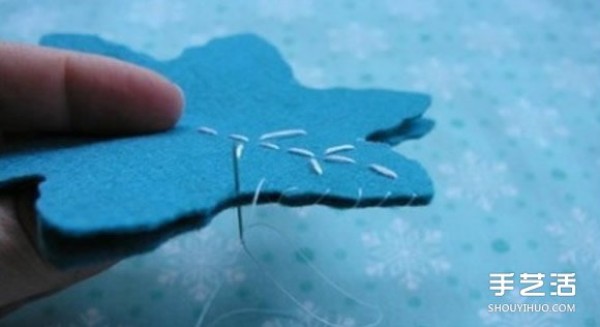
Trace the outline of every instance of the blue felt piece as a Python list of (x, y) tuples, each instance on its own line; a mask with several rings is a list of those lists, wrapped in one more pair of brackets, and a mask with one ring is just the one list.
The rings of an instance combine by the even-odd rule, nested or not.
[[(433, 123), (421, 117), (430, 103), (429, 97), (421, 94), (375, 90), (332, 89), (319, 90), (303, 87), (295, 80), (289, 67), (274, 48), (256, 36), (243, 35), (214, 40), (205, 46), (189, 49), (176, 59), (162, 62), (91, 36), (54, 35), (43, 38), (42, 44), (106, 55), (141, 65), (165, 75), (183, 88), (186, 96), (186, 113), (174, 130), (159, 134), (113, 139), (55, 138), (6, 150), (0, 155), (0, 186), (34, 177), (43, 178), (37, 203), (39, 233), (50, 257), (61, 251), (61, 256), (74, 249), (87, 253), (102, 247), (107, 256), (135, 246), (130, 240), (137, 235), (145, 235), (145, 243), (152, 245), (163, 239), (162, 230), (180, 231), (206, 223), (220, 211), (235, 204), (251, 202), (256, 189), (261, 184), (259, 203), (278, 201), (288, 205), (308, 205), (316, 202), (340, 208), (380, 206), (421, 205), (428, 203), (433, 195), (432, 183), (421, 166), (392, 150), (391, 145), (409, 138), (420, 137), (431, 129)], [(235, 198), (232, 149), (235, 144), (244, 144), (239, 163), (240, 181), (240, 196)], [(284, 130), (294, 130), (301, 135), (267, 138), (268, 144), (261, 144), (261, 135)], [(339, 145), (352, 145), (354, 149), (337, 152), (331, 161), (325, 158), (327, 149)], [(230, 134), (239, 134), (248, 138), (247, 142), (233, 140)], [(106, 239), (117, 240), (122, 246), (101, 242)], [(304, 155), (306, 149), (315, 154), (314, 161)]]

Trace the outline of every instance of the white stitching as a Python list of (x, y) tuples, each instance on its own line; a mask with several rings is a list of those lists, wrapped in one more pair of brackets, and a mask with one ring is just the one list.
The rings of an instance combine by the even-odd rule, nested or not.
[(403, 206), (411, 206), (413, 202), (417, 197), (417, 194), (413, 192), (412, 191), (411, 199)]
[(291, 191), (296, 190), (299, 188), (295, 186), (292, 187), (290, 187), (281, 192), (281, 193), (276, 203), (280, 203), (283, 198), (287, 192)]
[(315, 172), (319, 176), (323, 174), (323, 170), (321, 166), (318, 161), (314, 158), (312, 158), (310, 159), (310, 163), (312, 167), (312, 168)]
[(362, 188), (359, 187), (358, 190), (358, 195), (357, 200), (354, 206), (352, 207), (353, 209), (358, 207), (360, 203), (360, 202), (362, 199), (363, 192)]
[(353, 164), (357, 162), (355, 160), (351, 158), (346, 156), (338, 155), (332, 154), (334, 155), (329, 155), (324, 158), (325, 161), (339, 163), (348, 163)]
[(218, 132), (214, 129), (205, 126), (201, 126), (197, 128), (197, 132), (198, 132), (210, 135), (218, 135)]
[(230, 138), (236, 141), (245, 142), (243, 143), (249, 142), (249, 138), (247, 136), (239, 134), (230, 134), (229, 137)]
[(345, 144), (343, 145), (342, 145), (330, 147), (325, 150), (325, 154), (328, 155), (333, 154), (338, 152), (347, 151), (355, 149), (355, 148), (353, 145), (349, 144)]
[(393, 193), (390, 191), (388, 191), (381, 201), (376, 205), (376, 207), (380, 207), (383, 206), (383, 205), (388, 199), (391, 195)]
[(377, 164), (371, 164), (369, 167), (371, 170), (380, 175), (393, 179), (397, 179), (398, 175), (392, 170), (391, 169), (381, 165)]
[(235, 149), (235, 154), (238, 160), (241, 159), (243, 153), (244, 145), (243, 143), (237, 143)]
[(289, 129), (285, 130), (281, 130), (263, 134), (260, 138), (261, 141), (277, 138), (284, 138), (307, 135), (306, 131), (302, 129)]
[[(274, 150), (279, 150), (280, 146), (271, 142), (267, 142), (264, 140), (301, 136), (307, 135), (306, 131), (302, 129), (287, 129), (266, 133), (261, 135), (259, 145), (262, 147)], [(327, 162), (340, 163), (355, 164), (356, 160), (351, 157), (335, 154), (341, 152), (355, 150), (354, 146), (350, 144), (344, 144), (327, 148), (324, 152), (326, 156), (322, 159)], [(309, 158), (309, 163), (313, 171), (318, 175), (323, 175), (323, 168), (316, 158), (313, 152), (305, 148), (292, 147), (287, 149), (287, 153)], [(375, 173), (391, 179), (397, 179), (398, 175), (395, 171), (382, 165), (373, 163), (368, 168)], [(244, 149), (244, 143), (249, 142), (249, 138), (241, 134), (230, 134), (229, 138), (236, 141), (235, 154), (238, 159), (241, 159)], [(198, 132), (209, 135), (219, 135), (215, 129), (205, 126), (199, 126), (197, 129)], [(389, 190), (382, 199), (376, 206), (381, 207), (391, 197), (392, 193)], [(363, 190), (359, 186), (358, 191), (358, 196), (354, 208), (359, 206), (363, 196)], [(254, 204), (258, 200), (257, 195), (265, 181), (264, 177), (259, 183), (253, 202)], [(280, 202), (286, 196), (285, 193), (298, 188), (296, 186), (285, 190), (280, 195), (277, 202)], [(417, 196), (414, 192), (410, 199), (404, 206), (411, 206)], [(329, 193), (331, 189), (327, 189), (326, 193), (321, 196), (313, 205), (320, 203)]]
[(325, 194), (324, 192), (318, 200), (314, 203), (311, 205), (318, 205), (328, 194), (329, 196), (329, 194), (331, 190), (329, 187), (325, 192)]
[(253, 207), (257, 205), (257, 204), (262, 187), (266, 180), (265, 178), (262, 178), (259, 182), (256, 189), (253, 197), (252, 204)]
[[(354, 145), (348, 144), (344, 144), (328, 148), (324, 151), (325, 155), (324, 162), (343, 163), (356, 164), (355, 160), (347, 156), (334, 154), (355, 149)], [(323, 174), (323, 169), (313, 152), (304, 148), (291, 147), (287, 149), (288, 153), (310, 158), (309, 162), (313, 171), (319, 176)], [(260, 138), (261, 141), (278, 138), (283, 138), (307, 135), (307, 131), (300, 129), (287, 129), (263, 134)], [(242, 157), (245, 143), (250, 142), (247, 136), (239, 134), (230, 134), (229, 138), (236, 141), (235, 154), (238, 159)], [(385, 166), (373, 163), (368, 167), (374, 172), (382, 176), (397, 180), (398, 176), (396, 172)], [(257, 186), (252, 202), (253, 207), (257, 204), (263, 184), (265, 183), (266, 179), (262, 178)], [(199, 126), (196, 131), (209, 135), (218, 135), (217, 130), (204, 126)], [(259, 145), (265, 148), (276, 150), (281, 149), (278, 145), (271, 142), (260, 142)], [(312, 205), (317, 205), (330, 194), (331, 189), (328, 188)], [(391, 197), (392, 193), (389, 190), (376, 206), (381, 207)], [(276, 202), (280, 203), (285, 196), (287, 192), (298, 189), (298, 187), (290, 187), (282, 192)], [(356, 202), (353, 207), (354, 208), (359, 206), (363, 196), (363, 190), (359, 187)], [(404, 206), (410, 206), (418, 196), (413, 192), (410, 199)]]
[(287, 149), (287, 152), (293, 154), (310, 158), (314, 158), (314, 153), (306, 149), (302, 148), (293, 147)]
[(275, 150), (279, 150), (280, 148), (279, 146), (273, 143), (267, 142), (261, 142), (260, 145), (261, 146), (265, 148), (267, 148)]

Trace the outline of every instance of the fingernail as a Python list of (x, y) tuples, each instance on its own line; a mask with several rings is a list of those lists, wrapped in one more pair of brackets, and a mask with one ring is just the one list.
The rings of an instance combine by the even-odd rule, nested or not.
[(182, 98), (182, 100), (185, 96), (184, 97), (184, 92), (182, 88), (179, 85), (175, 84), (174, 85), (178, 90)]
[(173, 84), (176, 88), (178, 91), (180, 95), (181, 101), (181, 109), (183, 110), (185, 106), (185, 95), (184, 91), (179, 85), (175, 84)]

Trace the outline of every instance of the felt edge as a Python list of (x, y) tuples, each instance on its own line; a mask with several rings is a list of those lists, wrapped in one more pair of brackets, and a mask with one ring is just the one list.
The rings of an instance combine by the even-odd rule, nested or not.
[(386, 129), (380, 129), (368, 134), (366, 138), (367, 141), (372, 142), (386, 143), (392, 146), (397, 145), (407, 140), (418, 139), (429, 133), (434, 127), (436, 123), (432, 120), (427, 118), (423, 118), (421, 114), (417, 116), (406, 118), (396, 126)]
[[(59, 230), (43, 223), (43, 218), (38, 215), (40, 250), (44, 257), (57, 266), (63, 268), (111, 260), (116, 260), (156, 249), (165, 241), (177, 235), (202, 228), (223, 211), (252, 203), (254, 195), (249, 193), (225, 200), (209, 211), (197, 211), (180, 215), (175, 219), (161, 225), (145, 231), (133, 230), (107, 231), (76, 236), (64, 234)], [(320, 205), (341, 209), (370, 208), (378, 204), (382, 201), (379, 197), (362, 199), (359, 203), (354, 199), (318, 194), (284, 195), (278, 192), (261, 193), (256, 204), (268, 204), (279, 203), (288, 207), (303, 206), (320, 200)], [(433, 193), (422, 196), (414, 197), (404, 196), (390, 197), (384, 204), (377, 207), (422, 206), (429, 204), (433, 197)]]

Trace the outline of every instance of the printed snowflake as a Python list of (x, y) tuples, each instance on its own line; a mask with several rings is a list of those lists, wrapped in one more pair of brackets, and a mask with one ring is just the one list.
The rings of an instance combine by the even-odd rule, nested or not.
[(131, 6), (129, 12), (128, 20), (133, 23), (139, 24), (152, 29), (158, 30), (168, 25), (181, 22), (185, 18), (185, 14), (187, 9), (185, 5), (180, 1), (166, 0), (151, 0), (149, 1), (134, 2)]
[(311, 17), (313, 14), (313, 0), (281, 0), (277, 1), (263, 0), (258, 1), (258, 14), (264, 18), (271, 18), (287, 23), (303, 18)]
[(485, 22), (479, 22), (481, 23), (461, 29), (466, 41), (466, 45), (469, 49), (489, 54), (496, 57), (501, 57), (508, 52), (520, 49), (520, 45), (514, 34), (510, 28), (502, 26), (495, 26)]
[(389, 49), (389, 44), (385, 32), (379, 29), (366, 26), (356, 23), (352, 23), (343, 27), (329, 30), (328, 35), (330, 47), (330, 51), (337, 53), (348, 54), (360, 60), (366, 59), (373, 55), (383, 52)]
[(112, 322), (96, 308), (90, 308), (78, 315), (77, 319), (73, 322), (57, 324), (58, 325), (51, 325), (54, 327), (107, 327), (111, 326), (116, 327), (124, 327), (125, 325), (120, 324), (116, 324)]
[(392, 15), (405, 17), (414, 21), (419, 22), (438, 16), (440, 9), (436, 0), (405, 0), (401, 1), (397, 0), (387, 0), (386, 5), (387, 9)]
[(437, 94), (444, 100), (450, 100), (454, 98), (455, 93), (461, 90), (469, 90), (472, 86), (466, 76), (467, 71), (465, 67), (461, 65), (440, 61), (436, 58), (431, 58), (423, 62), (413, 65), (408, 68), (408, 73), (411, 75), (414, 82), (413, 87), (419, 90), (425, 90), (432, 93)]
[(536, 21), (542, 21), (550, 19), (557, 18), (560, 11), (553, 4), (546, 0), (530, 0), (526, 1), (518, 0), (505, 0), (506, 6), (514, 13)]
[(509, 183), (506, 175), (507, 167), (504, 163), (496, 162), (488, 162), (480, 158), (472, 152), (469, 151), (463, 154), (462, 158), (452, 163), (441, 164), (438, 168), (439, 172), (447, 178), (446, 185), (445, 196), (451, 199), (461, 199), (472, 201), (486, 211), (491, 211), (496, 200), (506, 197), (512, 197), (516, 196), (518, 192), (516, 188)]
[(401, 218), (393, 220), (389, 229), (384, 231), (363, 233), (362, 242), (369, 252), (369, 260), (366, 267), (367, 275), (376, 277), (387, 276), (398, 279), (400, 283), (410, 290), (416, 290), (425, 276), (432, 272), (441, 273), (450, 269), (450, 264), (441, 254), (441, 243), (442, 233), (438, 230), (422, 230), (413, 228)]
[(276, 318), (270, 319), (264, 322), (259, 326), (264, 327), (327, 327), (332, 325), (342, 327), (352, 327), (357, 326), (352, 319), (348, 318), (340, 317), (334, 320), (327, 319), (326, 321), (332, 324), (327, 324), (318, 320), (309, 317), (308, 319), (284, 318)]
[[(355, 319), (349, 317), (338, 315), (327, 315), (312, 302), (306, 302), (302, 304), (304, 309), (298, 308), (297, 312), (289, 317), (276, 317), (268, 319), (261, 324), (261, 327), (325, 327), (335, 325), (333, 326), (346, 327), (353, 327), (357, 326)], [(320, 321), (317, 317), (325, 321)]]
[(239, 241), (235, 239), (226, 239), (218, 234), (213, 227), (204, 227), (201, 232), (193, 233), (166, 243), (159, 249), (159, 253), (164, 259), (164, 264), (167, 268), (158, 275), (158, 282), (169, 286), (176, 285), (187, 289), (195, 301), (204, 302), (216, 291), (223, 282), (232, 283), (239, 283), (245, 281), (245, 274), (236, 264), (237, 255), (240, 248)]
[(558, 138), (564, 138), (569, 135), (569, 131), (562, 123), (562, 119), (558, 111), (552, 108), (538, 108), (525, 99), (521, 99), (516, 105), (509, 107), (505, 107), (498, 110), (499, 115), (504, 119), (506, 127), (505, 132), (511, 138), (522, 140), (527, 140), (542, 148), (546, 148), (552, 145), (553, 141)]
[(564, 219), (559, 220), (547, 226), (546, 229), (548, 233), (557, 239), (563, 251), (559, 254), (559, 260), (577, 266), (581, 265), (588, 266), (595, 272), (600, 274), (600, 224), (597, 219), (588, 216), (586, 212), (579, 208), (573, 208), (569, 217)]
[(551, 80), (553, 87), (558, 90), (568, 92), (588, 98), (592, 97), (596, 93), (598, 84), (600, 86), (600, 67), (596, 64), (579, 63), (571, 61), (570, 59), (565, 59), (561, 61), (547, 65), (545, 69)]

